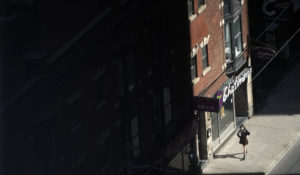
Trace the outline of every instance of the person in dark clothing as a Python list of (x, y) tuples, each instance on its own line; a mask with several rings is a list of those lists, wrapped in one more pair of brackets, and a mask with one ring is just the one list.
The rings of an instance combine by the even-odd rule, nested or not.
[(239, 143), (243, 145), (243, 149), (244, 153), (243, 151), (244, 155), (243, 158), (244, 160), (247, 152), (246, 144), (247, 146), (248, 144), (247, 134), (248, 135), (250, 135), (250, 133), (243, 124), (239, 126), (241, 127), (240, 128), (237, 134), (237, 135), (240, 139)]

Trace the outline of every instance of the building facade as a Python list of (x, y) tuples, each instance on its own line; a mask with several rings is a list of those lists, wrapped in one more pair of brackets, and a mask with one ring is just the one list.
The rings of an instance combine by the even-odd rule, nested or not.
[(165, 174), (162, 168), (174, 157), (195, 133), (197, 128), (193, 121), (192, 88), (190, 75), (189, 48), (189, 24), (187, 20), (187, 4), (182, 1), (165, 1), (160, 3), (149, 1), (115, 1), (109, 2), (95, 1), (66, 1), (8, 0), (1, 2), (0, 24), (1, 32), (1, 95), (1, 147), (0, 174), (8, 175), (31, 174), (47, 175), (58, 174), (86, 174), (90, 175), (97, 174)]
[(208, 161), (213, 158), (214, 153), (218, 148), (239, 125), (253, 115), (252, 85), (251, 80), (252, 73), (251, 64), (251, 60), (249, 50), (248, 0), (187, 0), (190, 28), (191, 48), (190, 52), (191, 72), (194, 101), (194, 116), (197, 120), (199, 124), (199, 128), (198, 132), (187, 146), (192, 151), (188, 151), (190, 157), (195, 157), (197, 163), (199, 168), (203, 168)]

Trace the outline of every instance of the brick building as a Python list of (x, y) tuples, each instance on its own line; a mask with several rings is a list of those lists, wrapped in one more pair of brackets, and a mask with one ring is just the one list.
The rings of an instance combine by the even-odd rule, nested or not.
[[(200, 126), (198, 132), (186, 147), (182, 154), (177, 156), (169, 166), (180, 166), (180, 162), (187, 162), (189, 158), (194, 157), (202, 169), (209, 159), (213, 158), (213, 153), (226, 138), (243, 122), (253, 115), (252, 89), (251, 76), (251, 63), (250, 55), (248, 51), (249, 45), (248, 6), (248, 0), (187, 0), (190, 26), (191, 49), (190, 51), (191, 73), (193, 89), (195, 111), (195, 116), (198, 120)], [(184, 169), (190, 166), (183, 163), (181, 168)], [(216, 102), (212, 106), (211, 101)], [(215, 111), (215, 107), (220, 109)], [(178, 161), (181, 157), (182, 161)]]

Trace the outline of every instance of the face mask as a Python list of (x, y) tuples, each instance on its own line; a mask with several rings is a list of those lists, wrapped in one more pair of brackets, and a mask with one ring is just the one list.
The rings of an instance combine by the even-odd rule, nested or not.
[(241, 130), (244, 130), (246, 128), (242, 127)]

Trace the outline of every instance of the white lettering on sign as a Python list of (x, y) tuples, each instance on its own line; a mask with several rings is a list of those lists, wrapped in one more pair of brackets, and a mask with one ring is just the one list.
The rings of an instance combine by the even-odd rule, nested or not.
[(252, 72), (252, 68), (249, 68), (246, 72), (241, 74), (234, 78), (232, 80), (229, 84), (230, 85), (225, 86), (223, 90), (223, 102), (225, 102), (229, 96), (233, 94), (236, 89), (244, 82), (251, 73)]

